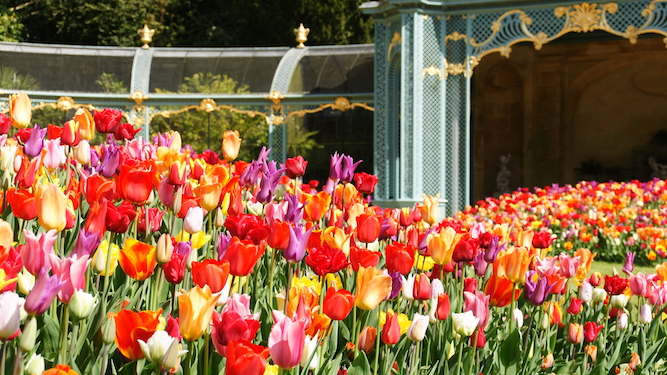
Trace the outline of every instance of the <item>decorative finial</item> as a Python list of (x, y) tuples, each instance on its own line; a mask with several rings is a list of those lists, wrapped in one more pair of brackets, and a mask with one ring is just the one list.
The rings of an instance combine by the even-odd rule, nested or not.
[(151, 46), (148, 44), (152, 42), (152, 37), (153, 37), (155, 33), (155, 29), (149, 29), (147, 25), (148, 24), (144, 24), (143, 28), (136, 31), (140, 35), (140, 40), (143, 44), (141, 48), (143, 49), (147, 49)]
[(296, 37), (296, 42), (299, 43), (296, 47), (297, 48), (305, 48), (305, 44), (304, 43), (308, 40), (307, 37), (310, 31), (310, 29), (308, 28), (304, 28), (303, 24), (301, 23), (299, 27), (296, 29), (294, 29), (294, 33)]

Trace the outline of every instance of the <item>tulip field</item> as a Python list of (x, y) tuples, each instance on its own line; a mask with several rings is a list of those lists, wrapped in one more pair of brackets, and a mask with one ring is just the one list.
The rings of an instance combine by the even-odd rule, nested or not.
[[(40, 127), (31, 123), (30, 99), (23, 93), (10, 96), (10, 113), (0, 116), (0, 197), (3, 213), (0, 223), (0, 375), (133, 374), (317, 375), (416, 374), (658, 374), (667, 373), (667, 262), (667, 193), (665, 181), (589, 183), (520, 190), (497, 198), (488, 198), (448, 218), (438, 217), (439, 196), (426, 196), (412, 207), (385, 210), (371, 203), (377, 177), (355, 171), (360, 162), (347, 155), (332, 154), (327, 182), (302, 182), (308, 162), (301, 157), (289, 158), (283, 165), (270, 160), (267, 148), (251, 162), (237, 160), (242, 134), (228, 130), (216, 149), (198, 154), (182, 143), (177, 131), (157, 135), (151, 141), (135, 137), (139, 129), (123, 122), (120, 111), (79, 109), (67, 123)], [(590, 270), (595, 260), (617, 262), (619, 271), (604, 275)], [(634, 263), (656, 268), (652, 274), (635, 273)], [(97, 133), (108, 139), (100, 144), (90, 144)]]

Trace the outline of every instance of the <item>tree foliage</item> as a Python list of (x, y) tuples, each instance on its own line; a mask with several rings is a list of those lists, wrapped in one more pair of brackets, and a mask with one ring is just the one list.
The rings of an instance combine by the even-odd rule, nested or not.
[[(106, 0), (100, 1), (78, 0), (8, 0), (9, 6), (5, 11), (0, 8), (0, 39), (36, 42), (99, 45), (138, 46), (139, 38), (136, 31), (145, 24), (156, 30), (153, 46), (291, 46), (295, 45), (293, 30), (301, 23), (311, 29), (308, 45), (366, 43), (372, 42), (372, 20), (358, 9), (363, 0), (276, 0), (269, 2), (257, 0), (232, 0), (220, 1), (198, 0)], [(3, 21), (5, 16), (15, 18), (16, 22)]]
[[(223, 133), (228, 130), (238, 130), (243, 140), (239, 159), (248, 161), (256, 158), (261, 148), (268, 143), (268, 125), (264, 116), (252, 116), (224, 109), (211, 112), (193, 110), (172, 115), (168, 117), (158, 116), (151, 121), (151, 131), (156, 132), (163, 132), (174, 129), (180, 133), (184, 144), (189, 144), (198, 152), (210, 149), (217, 153), (221, 153), (221, 143)], [(227, 76), (214, 75), (210, 73), (198, 73), (185, 79), (178, 93), (248, 93), (247, 86), (239, 86), (237, 82)], [(158, 88), (157, 92), (167, 92)]]

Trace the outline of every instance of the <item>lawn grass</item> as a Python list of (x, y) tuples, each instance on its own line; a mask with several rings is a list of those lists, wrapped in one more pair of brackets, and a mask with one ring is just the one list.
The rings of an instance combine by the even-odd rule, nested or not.
[[(624, 274), (622, 270), (623, 266), (623, 263), (616, 263), (600, 261), (594, 260), (591, 267), (591, 272), (600, 272), (601, 275), (614, 275), (614, 268), (618, 274), (622, 276)], [(655, 273), (655, 267), (643, 266), (635, 266), (633, 272), (635, 275), (639, 272), (646, 274)]]

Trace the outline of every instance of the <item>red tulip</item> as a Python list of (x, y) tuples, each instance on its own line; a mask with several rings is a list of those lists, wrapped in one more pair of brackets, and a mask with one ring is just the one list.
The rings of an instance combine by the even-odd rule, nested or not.
[(354, 296), (349, 291), (342, 289), (337, 290), (331, 286), (327, 291), (327, 292), (323, 302), (323, 313), (333, 320), (344, 320), (349, 314), (354, 306)]
[(6, 199), (10, 206), (14, 216), (23, 220), (32, 220), (37, 218), (37, 208), (35, 196), (27, 190), (21, 189), (18, 190), (11, 188), (6, 191)]
[(225, 369), (225, 375), (260, 375), (264, 374), (266, 367), (266, 359), (268, 356), (269, 352), (263, 347), (249, 343), (236, 343), (231, 341), (228, 346), (226, 366)]
[(293, 158), (288, 158), (285, 162), (286, 174), (288, 177), (293, 179), (297, 177), (303, 176), (305, 174), (305, 170), (308, 163), (302, 156), (297, 156)]
[(437, 305), (435, 315), (438, 320), (446, 320), (449, 316), (451, 311), (450, 304), (450, 300), (448, 295), (446, 292), (438, 295)]
[(364, 194), (372, 194), (376, 186), (379, 181), (377, 176), (368, 174), (364, 172), (359, 173), (354, 173), (354, 181), (358, 191)]
[(366, 249), (358, 248), (357, 246), (351, 245), (350, 248), (350, 260), (352, 267), (355, 272), (358, 272), (360, 266), (363, 267), (376, 267), (379, 262), (381, 254), (380, 252), (376, 252)]
[[(288, 248), (289, 242), (289, 223), (279, 220), (274, 220), (271, 226), (271, 230), (267, 238), (267, 242), (270, 247), (275, 249), (284, 250)], [(312, 239), (312, 233), (311, 236)]]
[(415, 276), (415, 280), (413, 286), (413, 298), (416, 300), (428, 300), (431, 296), (431, 287), (428, 276), (424, 274), (419, 274)]
[(222, 356), (226, 356), (230, 342), (245, 343), (249, 343), (255, 338), (256, 334), (260, 327), (260, 323), (251, 316), (242, 317), (237, 311), (225, 311), (221, 314), (214, 311), (212, 321), (212, 329), (211, 336), (216, 349)]
[(360, 242), (371, 243), (377, 240), (379, 236), (381, 228), (381, 224), (379, 218), (374, 215), (362, 214), (357, 217), (357, 226), (356, 230), (357, 238)]
[(222, 258), (223, 261), (227, 260), (229, 264), (229, 273), (235, 276), (246, 276), (252, 272), (255, 265), (261, 256), (264, 254), (266, 245), (264, 241), (261, 241), (259, 245), (255, 245), (251, 240), (241, 240), (237, 237), (233, 237), (227, 249)]
[(581, 307), (584, 301), (575, 297), (572, 297), (569, 305), (566, 311), (570, 314), (574, 315), (578, 315), (581, 310)]
[(126, 233), (130, 225), (134, 220), (136, 216), (136, 213), (132, 204), (127, 201), (125, 201), (117, 207), (109, 201), (107, 201), (107, 207), (105, 221), (106, 228), (111, 232), (116, 233)]
[(177, 253), (173, 253), (169, 261), (163, 265), (163, 270), (165, 275), (165, 279), (171, 284), (179, 284), (183, 280), (185, 272), (187, 256), (183, 254)]
[(595, 341), (600, 330), (604, 327), (603, 325), (599, 325), (599, 326), (594, 322), (589, 321), (584, 324), (584, 337), (586, 341), (590, 343)]
[(605, 282), (604, 283), (604, 289), (611, 295), (618, 295), (623, 293), (629, 284), (629, 279), (622, 278), (617, 275), (611, 276), (605, 275), (604, 278)]
[(238, 215), (230, 215), (226, 220), (224, 224), (225, 226), (232, 236), (235, 236), (243, 240), (249, 239), (256, 244), (259, 244), (262, 240), (266, 240), (271, 230), (268, 226), (264, 224), (262, 218), (256, 215), (248, 214), (240, 214)]
[(136, 162), (132, 164), (124, 164), (120, 167), (120, 171), (117, 182), (118, 192), (121, 198), (138, 205), (144, 204), (149, 197), (153, 189), (156, 172), (155, 165), (150, 162)]
[(345, 255), (342, 250), (332, 247), (327, 244), (324, 244), (313, 249), (306, 257), (306, 263), (317, 275), (322, 276), (332, 273), (336, 273), (346, 267), (349, 263)]
[(398, 322), (398, 314), (394, 313), (393, 311), (389, 310), (386, 315), (386, 320), (383, 326), (381, 335), (381, 339), (384, 344), (388, 345), (392, 345), (396, 344), (400, 340), (401, 334), (400, 326)]
[(201, 288), (208, 284), (213, 294), (220, 292), (224, 287), (227, 281), (230, 271), (230, 262), (227, 260), (218, 261), (213, 259), (206, 259), (202, 262), (192, 262), (192, 275), (194, 283)]
[(119, 126), (122, 119), (122, 112), (114, 109), (105, 108), (104, 110), (95, 112), (94, 117), (95, 127), (98, 132), (103, 133), (114, 133), (117, 127)]
[(402, 275), (405, 275), (409, 273), (413, 267), (416, 251), (414, 247), (397, 242), (393, 242), (387, 246), (385, 250), (386, 254), (386, 267), (389, 272), (398, 272)]

